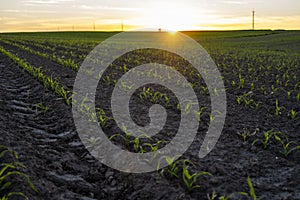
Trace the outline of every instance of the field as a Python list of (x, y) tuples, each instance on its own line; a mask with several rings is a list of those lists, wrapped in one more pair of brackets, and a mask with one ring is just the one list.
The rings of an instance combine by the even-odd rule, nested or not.
[[(118, 171), (110, 168), (95, 159), (87, 150), (77, 134), (72, 115), (72, 91), (76, 75), (83, 61), (92, 49), (101, 42), (118, 32), (60, 32), (38, 33), (0, 33), (0, 146), (0, 163), (12, 163), (0, 173), (0, 197), (12, 191), (21, 191), (31, 199), (224, 199), (270, 199), (277, 200), (300, 199), (300, 31), (264, 31), (224, 31), (182, 32), (201, 44), (211, 56), (220, 71), (225, 85), (227, 102), (227, 113), (224, 127), (221, 136), (213, 150), (203, 159), (198, 159), (198, 151), (210, 121), (214, 120), (210, 111), (210, 94), (201, 76), (189, 76), (200, 103), (200, 110), (196, 113), (199, 124), (198, 132), (195, 140), (182, 157), (172, 163), (174, 158), (166, 158), (168, 166), (155, 172), (140, 174), (132, 174)], [(133, 111), (132, 118), (138, 124), (145, 125), (150, 122), (147, 113), (150, 106), (157, 103), (166, 107), (168, 116), (164, 129), (153, 139), (143, 139), (135, 138), (126, 132), (126, 127), (122, 130), (116, 127), (109, 105), (109, 98), (114, 87), (121, 75), (138, 65), (151, 62), (159, 62), (159, 59), (169, 58), (167, 53), (160, 51), (154, 55), (146, 50), (133, 53), (134, 59), (129, 59), (130, 54), (122, 57), (112, 64), (116, 68), (108, 73), (99, 81), (104, 88), (97, 88), (97, 116), (90, 113), (84, 102), (80, 103), (84, 117), (96, 117), (107, 136), (114, 144), (135, 153), (153, 151), (166, 145), (174, 136), (179, 126), (181, 112), (189, 112), (189, 107), (179, 108), (177, 100), (171, 92), (157, 85), (148, 85), (136, 91), (131, 101), (141, 107)], [(192, 74), (192, 69), (183, 70), (188, 64), (179, 59), (167, 61), (185, 76)], [(15, 170), (27, 176), (17, 175), (3, 177), (8, 173)], [(97, 138), (90, 138), (91, 148), (98, 143)], [(6, 147), (18, 153), (18, 157), (8, 153)], [(19, 165), (15, 161), (21, 162), (26, 168)], [(131, 86), (124, 84), (124, 89)], [(12, 181), (12, 185), (4, 184)]]

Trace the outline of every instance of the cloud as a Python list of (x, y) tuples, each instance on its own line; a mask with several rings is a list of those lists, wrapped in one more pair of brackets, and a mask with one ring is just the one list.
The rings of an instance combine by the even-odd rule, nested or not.
[(221, 1), (222, 3), (229, 4), (242, 5), (249, 4), (247, 2), (243, 1), (235, 1), (229, 0), (227, 1)]
[(22, 3), (23, 5), (28, 6), (36, 7), (39, 6), (37, 7), (44, 6), (57, 6), (63, 4), (74, 2), (76, 1), (74, 0), (23, 0)]
[(104, 6), (92, 6), (84, 5), (81, 5), (77, 6), (73, 6), (75, 7), (86, 10), (109, 10), (124, 11), (136, 11), (141, 10), (141, 8), (131, 7), (120, 7)]
[(28, 4), (57, 4), (67, 2), (74, 2), (74, 0), (24, 0), (23, 3)]
[(24, 13), (22, 14), (26, 13), (35, 14), (33, 13), (38, 13), (47, 14), (45, 13), (49, 14), (53, 13), (57, 13), (56, 11), (44, 10), (1, 10), (1, 12), (6, 13)]

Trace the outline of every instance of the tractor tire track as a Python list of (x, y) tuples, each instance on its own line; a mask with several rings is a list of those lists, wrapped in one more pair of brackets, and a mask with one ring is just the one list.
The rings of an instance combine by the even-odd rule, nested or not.
[[(53, 92), (45, 88), (36, 80), (5, 56), (0, 53), (0, 144), (7, 146), (18, 152), (20, 161), (27, 167), (24, 171), (29, 176), (39, 192), (37, 194), (29, 188), (26, 183), (17, 185), (17, 189), (24, 192), (31, 200), (50, 199), (68, 199), (90, 200), (97, 199), (138, 199), (142, 196), (149, 199), (164, 199), (171, 196), (173, 199), (184, 194), (183, 188), (178, 189), (170, 184), (167, 179), (160, 179), (161, 184), (156, 184), (156, 173), (142, 175), (128, 174), (118, 172), (105, 166), (90, 155), (80, 141), (73, 122), (71, 108), (66, 105), (63, 100), (56, 97)], [(50, 108), (45, 112), (41, 111), (37, 106), (40, 103)], [(152, 190), (161, 192), (155, 193), (147, 193)]]

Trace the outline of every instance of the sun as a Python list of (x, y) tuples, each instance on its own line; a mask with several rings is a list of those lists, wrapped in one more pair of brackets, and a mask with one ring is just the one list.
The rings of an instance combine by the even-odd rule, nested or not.
[(161, 28), (162, 30), (166, 30), (174, 32), (181, 30), (186, 30), (190, 29), (190, 30), (195, 28), (197, 23), (196, 19), (196, 15), (193, 8), (192, 8), (188, 6), (174, 1), (175, 2), (169, 3), (162, 2), (151, 5), (148, 10), (147, 8), (144, 24), (145, 25), (149, 27), (157, 28)]

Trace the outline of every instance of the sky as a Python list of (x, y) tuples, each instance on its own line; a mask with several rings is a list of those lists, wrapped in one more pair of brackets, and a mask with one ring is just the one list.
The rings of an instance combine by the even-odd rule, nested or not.
[(281, 29), (300, 30), (300, 0), (191, 0), (7, 0), (0, 0), (0, 32), (37, 31), (81, 31), (85, 30), (90, 31), (94, 30), (99, 31), (118, 31), (122, 30), (122, 24), (125, 31), (140, 28), (160, 28), (168, 30), (228, 30), (251, 29), (252, 25), (252, 10), (255, 9), (255, 29)]

